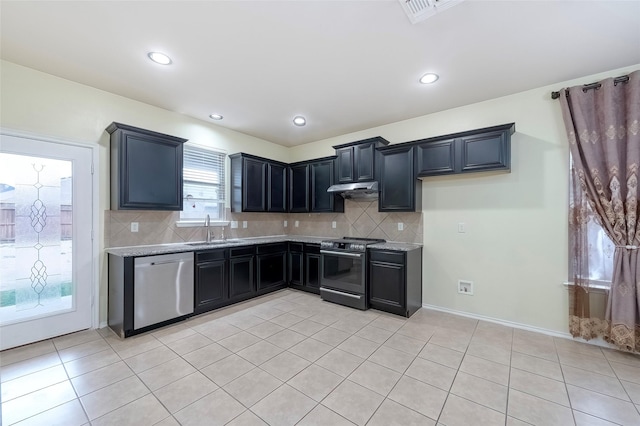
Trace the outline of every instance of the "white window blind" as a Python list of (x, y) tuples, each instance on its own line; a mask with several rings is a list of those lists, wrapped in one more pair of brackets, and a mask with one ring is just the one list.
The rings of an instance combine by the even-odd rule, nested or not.
[(183, 190), (184, 204), (180, 219), (189, 220), (203, 220), (208, 213), (212, 221), (217, 220), (224, 220), (225, 196), (225, 163), (226, 153), (198, 145), (185, 143), (183, 154)]

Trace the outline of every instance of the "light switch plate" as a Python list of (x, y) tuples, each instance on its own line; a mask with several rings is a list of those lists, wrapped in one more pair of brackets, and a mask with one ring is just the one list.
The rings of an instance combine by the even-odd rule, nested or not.
[(459, 224), (458, 222), (458, 233), (466, 233), (466, 226), (464, 222), (460, 222)]
[(294, 223), (295, 228), (296, 227), (299, 227), (299, 221), (296, 220)]
[(231, 221), (231, 228), (234, 229), (238, 228), (238, 221)]
[(242, 224), (243, 228), (247, 228), (248, 227), (248, 223), (247, 221), (243, 221)]
[(404, 223), (400, 222), (398, 222), (398, 231), (403, 231), (404, 229)]
[(335, 229), (336, 229), (337, 225), (337, 222), (336, 221), (332, 221), (332, 228)]
[(130, 228), (132, 233), (137, 233), (139, 230), (139, 223), (137, 222), (131, 222)]
[(284, 226), (285, 228), (288, 227), (288, 221), (285, 220), (284, 222)]

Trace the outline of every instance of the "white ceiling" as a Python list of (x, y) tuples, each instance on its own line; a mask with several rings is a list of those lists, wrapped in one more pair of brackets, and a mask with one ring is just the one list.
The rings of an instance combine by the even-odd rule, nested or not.
[[(224, 119), (216, 124), (287, 146), (292, 146), (394, 122), (629, 65), (640, 64), (640, 1), (466, 1), (413, 26), (396, 0), (366, 1), (69, 1), (1, 1), (0, 6), (1, 57), (5, 60), (210, 122), (208, 115), (214, 112), (224, 115)], [(174, 60), (171, 66), (159, 66), (146, 59), (148, 51), (164, 51)], [(430, 87), (418, 84), (419, 77), (426, 72), (437, 72), (442, 78)], [(292, 118), (299, 113), (309, 119), (306, 127), (293, 127)]]

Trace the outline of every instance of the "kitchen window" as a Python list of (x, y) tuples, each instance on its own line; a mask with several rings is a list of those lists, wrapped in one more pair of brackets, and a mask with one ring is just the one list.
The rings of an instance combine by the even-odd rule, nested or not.
[(183, 209), (180, 215), (179, 226), (202, 225), (208, 214), (212, 222), (220, 222), (225, 220), (225, 166), (226, 152), (191, 143), (185, 143), (183, 155)]

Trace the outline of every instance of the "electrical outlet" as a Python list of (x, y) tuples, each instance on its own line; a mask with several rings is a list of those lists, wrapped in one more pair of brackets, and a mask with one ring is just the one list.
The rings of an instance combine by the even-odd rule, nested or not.
[(130, 228), (132, 233), (137, 233), (139, 230), (139, 223), (137, 222), (131, 222)]
[(458, 280), (458, 293), (468, 295), (473, 295), (474, 293), (474, 284), (472, 281), (464, 280)]
[(332, 228), (335, 229), (336, 229), (337, 225), (337, 222), (336, 221), (332, 221)]
[(248, 222), (247, 221), (243, 221), (242, 223), (242, 227), (245, 228), (249, 227), (248, 226)]
[(460, 222), (459, 224), (458, 222), (458, 233), (466, 233), (466, 226), (464, 222)]
[(400, 222), (398, 222), (398, 231), (403, 231), (404, 229), (404, 223)]
[(285, 220), (283, 225), (285, 228), (288, 227), (288, 222), (289, 221)]
[(238, 228), (238, 221), (231, 221), (231, 228), (234, 229)]
[(299, 227), (299, 221), (296, 220), (294, 223), (294, 227), (297, 227), (295, 228)]

